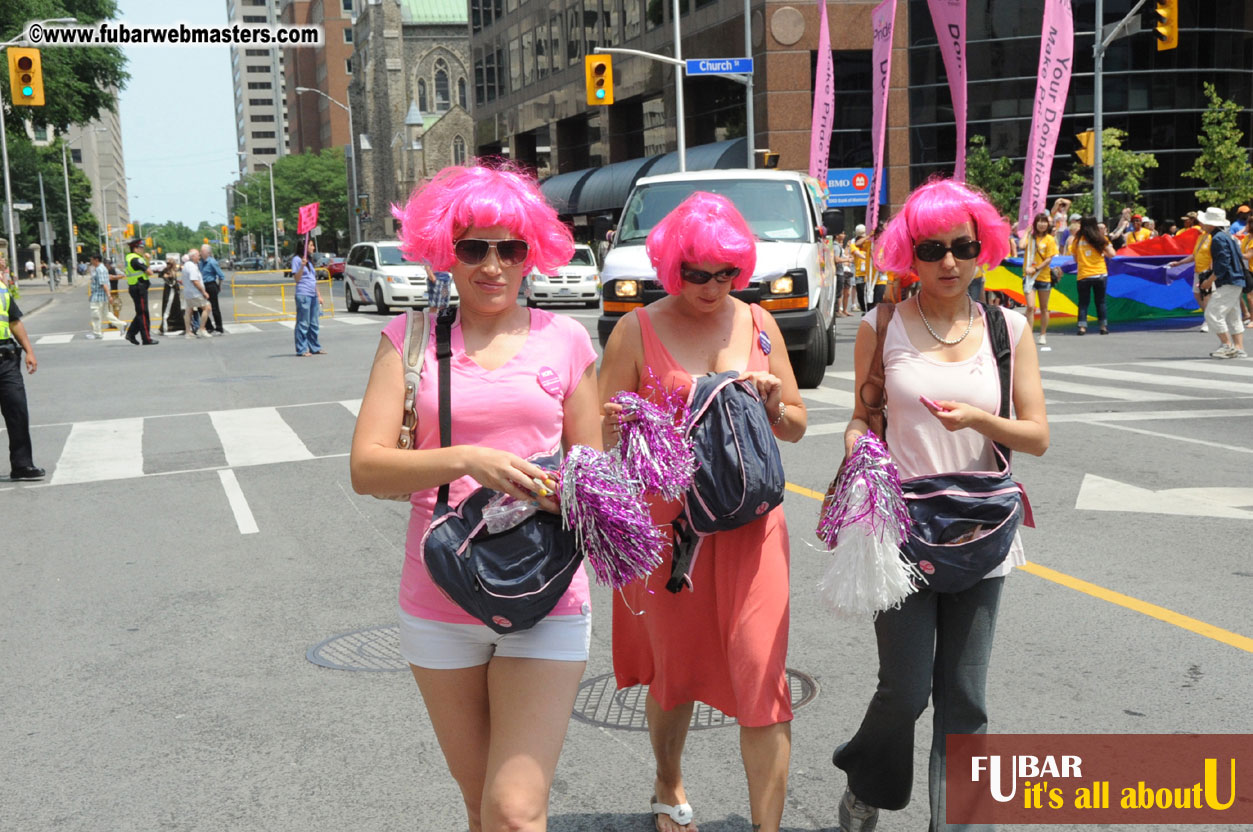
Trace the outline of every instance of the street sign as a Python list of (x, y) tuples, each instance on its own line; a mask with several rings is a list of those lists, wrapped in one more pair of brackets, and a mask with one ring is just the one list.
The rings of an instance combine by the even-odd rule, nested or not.
[[(828, 194), (827, 207), (864, 206), (868, 204), (870, 183), (873, 176), (873, 168), (844, 168), (842, 169), (829, 169), (827, 178)], [(883, 179), (879, 201), (883, 203), (887, 202), (887, 180), (886, 173)]]
[(703, 59), (686, 59), (686, 74), (691, 75), (728, 74), (752, 74), (754, 70), (754, 60), (750, 58), (734, 58), (714, 59), (707, 58)]
[(30, 203), (19, 202), (13, 204), (13, 210), (18, 211), (28, 210), (32, 210), (34, 206)]

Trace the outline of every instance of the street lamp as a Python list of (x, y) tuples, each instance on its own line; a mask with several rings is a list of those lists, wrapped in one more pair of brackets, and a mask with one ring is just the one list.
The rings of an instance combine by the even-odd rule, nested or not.
[[(16, 262), (17, 253), (15, 227), (13, 216), (11, 183), (9, 169), (9, 162), (7, 150), (7, 130), (4, 119), (4, 107), (0, 105), (0, 162), (3, 166), (4, 172), (5, 203), (4, 207), (5, 217), (7, 219), (9, 256)], [(26, 42), (25, 33), (31, 25), (70, 24), (79, 22), (74, 18), (55, 18), (29, 23), (20, 36), (0, 44), (0, 49), (4, 49), (10, 46)]]
[[(77, 256), (77, 241), (73, 219), (68, 177), (67, 147), (75, 141), (79, 141), (86, 137), (87, 133), (82, 131), (75, 139), (62, 142), (62, 150), (63, 173), (67, 208), (67, 222), (69, 230), (71, 266), (70, 279), (76, 274), (78, 265)], [(99, 133), (109, 133), (106, 128), (98, 127), (90, 132)]]
[[(270, 195), (273, 229), (273, 238), (275, 253), (275, 266), (278, 267), (280, 258), (277, 227), (277, 215), (275, 205), (274, 191), (273, 168), (274, 163), (259, 159), (254, 160), (266, 165), (269, 169), (270, 187)], [(245, 157), (249, 155), (243, 151), (237, 151), (238, 155)]]
[(129, 182), (132, 181), (132, 177), (128, 177), (118, 176), (101, 190), (101, 200), (104, 211), (105, 229), (106, 234), (105, 239), (106, 257), (110, 257), (111, 253), (110, 249), (111, 243), (111, 238), (109, 234), (109, 225), (107, 207), (107, 202), (105, 198), (105, 191), (113, 187), (124, 179)]
[(353, 197), (353, 205), (351, 209), (353, 214), (356, 239), (359, 243), (361, 238), (360, 219), (358, 211), (359, 195), (357, 179), (356, 150), (351, 104), (345, 105), (319, 89), (298, 86), (294, 89), (296, 93), (310, 92), (318, 94), (347, 112), (349, 125), (352, 181)]
[[(224, 190), (229, 189), (233, 190), (237, 196), (244, 198), (247, 207), (249, 204), (249, 199), (247, 195), (239, 190), (233, 183), (228, 183), (222, 186)], [(229, 216), (228, 221), (231, 219)]]

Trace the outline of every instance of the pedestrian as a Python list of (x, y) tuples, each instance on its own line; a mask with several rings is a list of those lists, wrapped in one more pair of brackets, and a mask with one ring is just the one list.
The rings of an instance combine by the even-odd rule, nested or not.
[(227, 278), (212, 254), (212, 247), (208, 244), (203, 244), (200, 248), (198, 265), (202, 282), (207, 292), (208, 299), (211, 306), (213, 315), (212, 320), (204, 325), (205, 329), (214, 332), (218, 335), (224, 335), (223, 319), (219, 304), (219, 296)]
[(7, 288), (11, 289), (16, 285), (14, 277), (10, 269), (6, 258), (0, 255), (0, 285), (3, 285)]
[(33, 260), (28, 259), (25, 263), (25, 273), (27, 279), (33, 279), (35, 276), (35, 264)]
[(1057, 235), (1057, 240), (1059, 252), (1066, 251), (1068, 247), (1068, 241), (1077, 231), (1081, 215), (1077, 213), (1073, 213), (1069, 215), (1068, 222)]
[(864, 224), (857, 224), (854, 231), (854, 239), (848, 244), (848, 253), (853, 257), (853, 279), (854, 291), (856, 295), (858, 312), (864, 314), (868, 309), (866, 293), (866, 282), (869, 259), (864, 249), (866, 242), (865, 228)]
[(1067, 227), (1067, 215), (1073, 202), (1067, 198), (1059, 197), (1055, 201), (1050, 213), (1051, 227), (1051, 231), (1055, 236)]
[(137, 238), (127, 243), (130, 251), (125, 260), (125, 275), (135, 312), (125, 335), (126, 340), (135, 345), (154, 345), (158, 343), (150, 334), (149, 306), (148, 296), (149, 286), (148, 264), (144, 258), (144, 240)]
[(1253, 326), (1253, 298), (1250, 293), (1253, 289), (1253, 231), (1246, 230), (1241, 242), (1241, 250), (1246, 270), (1250, 271), (1245, 277), (1245, 286), (1242, 295), (1242, 303), (1245, 311), (1244, 324), (1246, 328)]
[(1166, 219), (1161, 222), (1159, 230), (1158, 228), (1160, 236), (1175, 236), (1178, 231), (1178, 223), (1172, 219)]
[(1144, 225), (1144, 218), (1141, 214), (1133, 213), (1130, 218), (1130, 227), (1125, 234), (1125, 241), (1126, 245), (1131, 245), (1152, 238), (1152, 230)]
[(163, 280), (161, 332), (165, 334), (182, 331), (186, 333), (181, 296), (181, 289), (182, 275), (180, 258), (176, 253), (171, 253), (166, 256), (162, 274)]
[[(109, 287), (110, 285), (109, 297), (110, 307), (116, 317), (120, 318), (122, 307), (121, 298), (119, 292), (120, 282), (123, 276), (116, 264), (112, 259), (106, 258), (103, 262), (109, 274)], [(126, 331), (123, 328), (120, 333)]]
[(1189, 228), (1197, 226), (1198, 213), (1196, 211), (1192, 211), (1185, 214), (1181, 219), (1182, 229), (1185, 230)]
[(43, 479), (46, 470), (34, 466), (27, 400), (21, 368), (24, 362), (28, 374), (35, 374), (37, 367), (37, 361), (22, 319), (22, 313), (6, 284), (0, 281), (0, 413), (3, 417), (8, 437), (11, 481), (35, 481)]
[[(757, 831), (777, 832), (784, 808), (791, 743), (791, 697), (785, 672), (789, 619), (789, 542), (781, 505), (747, 525), (703, 537), (690, 575), (693, 592), (652, 591), (670, 577), (671, 553), (649, 579), (624, 586), (613, 602), (613, 661), (618, 688), (647, 684), (646, 716), (657, 768), (650, 807), (660, 832), (683, 832), (693, 818), (682, 774), (682, 754), (695, 702), (702, 701), (737, 719), (740, 728), (740, 748), (748, 781), (750, 822)], [(646, 251), (668, 296), (622, 317), (608, 340), (601, 366), (600, 393), (602, 404), (624, 389), (658, 401), (688, 395), (697, 376), (734, 370), (757, 386), (777, 439), (796, 443), (805, 433), (807, 417), (778, 325), (769, 313), (730, 294), (747, 286), (756, 262), (756, 237), (727, 198), (697, 191), (661, 220), (647, 236)], [(662, 526), (678, 514), (678, 503), (661, 503), (653, 509), (654, 522)], [(604, 403), (607, 429), (612, 431), (621, 407)]]
[(532, 495), (547, 472), (527, 459), (579, 444), (601, 448), (594, 351), (587, 331), (575, 319), (517, 304), (518, 286), (532, 267), (555, 270), (573, 256), (573, 238), (527, 173), (483, 167), (447, 167), (413, 193), (400, 215), (404, 257), (451, 272), (460, 298), (451, 334), (452, 435), (456, 445), (441, 449), (435, 337), (424, 347), (425, 367), (416, 396), (415, 450), (396, 449), (405, 416), (405, 376), (401, 356), (408, 320), (398, 315), (384, 328), (359, 413), (349, 462), (353, 486), (358, 493), (412, 493), (399, 600), (399, 651), (409, 663), (449, 770), (461, 790), (470, 830), (545, 830), (551, 785), (589, 650), (591, 613), (587, 574), (581, 565), (552, 612), (530, 629), (500, 635), (445, 597), (423, 565), (422, 541), (437, 503), (436, 487), (447, 486), (453, 506), (481, 485), (556, 512), (559, 506), (547, 497)]
[[(919, 275), (920, 294), (896, 308), (889, 321), (881, 357), (891, 409), (884, 439), (902, 479), (953, 472), (986, 472), (1000, 469), (994, 443), (1039, 456), (1048, 448), (1049, 435), (1037, 354), (1024, 317), (1016, 312), (976, 305), (967, 294), (979, 266), (999, 264), (1007, 249), (1007, 230), (983, 194), (951, 180), (937, 179), (914, 190), (890, 224), (880, 244), (884, 267)], [(928, 782), (931, 830), (947, 829), (945, 797), (946, 734), (977, 734), (987, 732), (986, 682), (996, 616), (1005, 575), (1026, 561), (1016, 535), (1003, 562), (968, 590), (942, 594), (922, 585), (897, 608), (877, 614), (874, 621), (879, 663), (877, 689), (853, 738), (836, 749), (832, 762), (847, 773), (847, 788), (838, 806), (841, 832), (868, 832), (876, 826), (880, 809), (899, 810), (909, 804), (913, 781), (915, 723), (931, 699), (934, 709)], [(987, 325), (991, 315), (1003, 315), (1011, 346), (1013, 417), (996, 416), (1002, 391)], [(877, 328), (882, 312), (864, 317), (855, 344), (855, 391), (868, 381), (879, 342)], [(860, 394), (843, 438), (845, 456), (869, 429), (870, 412)], [(936, 400), (938, 408), (922, 403), (919, 397)]]
[[(201, 253), (199, 249), (193, 248), (188, 251), (186, 260), (181, 266), (181, 292), (184, 311), (184, 339), (190, 339), (198, 337), (211, 338), (210, 304), (206, 287), (203, 281), (199, 267)], [(193, 314), (199, 314), (199, 329), (194, 329)]]
[(1229, 230), (1232, 235), (1237, 237), (1245, 233), (1250, 215), (1250, 207), (1247, 205), (1240, 205), (1235, 212), (1235, 218), (1232, 222)]
[(291, 272), (293, 280), (297, 281), (295, 296), (296, 305), (295, 350), (298, 357), (325, 353), (319, 342), (320, 309), (323, 302), (312, 262), (315, 245), (311, 239), (305, 243), (301, 243), (299, 252), (293, 256), (291, 263)]
[(1142, 221), (1143, 228), (1147, 230), (1150, 233), (1146, 239), (1150, 239), (1158, 236), (1155, 219), (1144, 217)]
[(849, 309), (852, 291), (853, 274), (852, 263), (853, 257), (846, 249), (845, 241), (846, 237), (845, 232), (841, 231), (833, 237), (832, 251), (837, 277), (837, 316), (844, 317), (852, 315)]
[(90, 257), (91, 265), (89, 302), (91, 321), (91, 332), (87, 337), (93, 339), (102, 339), (103, 323), (107, 322), (113, 326), (121, 333), (127, 324), (114, 315), (109, 305), (108, 292), (108, 273), (102, 262), (100, 252), (93, 252)]
[(1223, 359), (1248, 357), (1243, 344), (1243, 325), (1240, 299), (1247, 282), (1247, 272), (1239, 244), (1227, 229), (1229, 224), (1224, 209), (1212, 205), (1199, 214), (1198, 221), (1210, 238), (1211, 268), (1201, 287), (1212, 292), (1206, 311), (1206, 320), (1221, 342), (1219, 348), (1210, 353), (1211, 357)]
[[(1209, 318), (1205, 314), (1213, 291), (1212, 284), (1208, 280), (1212, 272), (1212, 236), (1204, 225), (1198, 221), (1195, 225), (1200, 231), (1191, 254), (1166, 264), (1170, 268), (1193, 263), (1193, 293), (1199, 308), (1205, 317), (1199, 331), (1210, 332)], [(1187, 216), (1199, 221), (1198, 212), (1191, 212)]]
[(1041, 351), (1048, 351), (1047, 334), (1050, 313), (1048, 305), (1052, 286), (1051, 260), (1059, 253), (1055, 237), (1050, 233), (1051, 221), (1047, 215), (1042, 212), (1036, 215), (1026, 240), (1023, 274), (1024, 294), (1028, 332), (1033, 327), (1035, 311), (1038, 307), (1040, 318), (1040, 330), (1037, 340)]
[(1075, 258), (1077, 269), (1078, 308), (1077, 321), (1077, 335), (1085, 335), (1087, 331), (1089, 304), (1094, 298), (1100, 334), (1108, 335), (1108, 325), (1106, 305), (1106, 294), (1108, 271), (1105, 257), (1115, 257), (1115, 250), (1103, 230), (1103, 223), (1099, 223), (1094, 216), (1086, 215), (1081, 218), (1078, 231), (1071, 239), (1067, 251)]

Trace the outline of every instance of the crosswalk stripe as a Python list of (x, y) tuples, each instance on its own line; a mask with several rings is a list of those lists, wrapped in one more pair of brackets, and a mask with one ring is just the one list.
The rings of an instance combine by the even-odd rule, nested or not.
[(354, 400), (346, 400), (339, 402), (342, 405), (352, 413), (354, 417), (358, 417), (362, 399), (358, 399)]
[(360, 326), (361, 325), (378, 325), (382, 326), (386, 321), (376, 317), (356, 317), (349, 315), (337, 316), (329, 319), (343, 324)]
[(1139, 402), (1181, 400), (1196, 400), (1198, 397), (1148, 390), (1089, 385), (1054, 379), (1045, 377), (1043, 381), (1044, 390), (1049, 391), (1078, 394), (1097, 398)]
[(1253, 394), (1253, 384), (1203, 378), (1193, 376), (1161, 375), (1112, 369), (1104, 366), (1068, 366), (1043, 368), (1046, 373), (1059, 373), (1084, 376), (1090, 379), (1102, 379), (1152, 385), (1180, 387), (1195, 390), (1220, 390), (1227, 393), (1242, 393)]
[(850, 409), (855, 408), (856, 400), (852, 393), (821, 386), (813, 389), (806, 389), (801, 392), (802, 398)]
[(294, 330), (296, 325), (295, 321), (284, 320), (277, 322), (279, 325), (289, 329)]
[(67, 333), (63, 334), (51, 334), (42, 336), (35, 339), (34, 343), (37, 345), (63, 344), (68, 343), (74, 339), (74, 333)]
[(143, 476), (143, 418), (127, 418), (114, 420), (73, 423), (50, 482), (54, 485), (89, 482), (105, 479), (119, 479)]
[(244, 323), (230, 323), (223, 326), (228, 333), (235, 334), (251, 332), (257, 332), (261, 331), (258, 327), (252, 324)]
[(1253, 379), (1253, 363), (1213, 359), (1208, 360), (1184, 361), (1150, 361), (1136, 362), (1135, 366), (1150, 367), (1181, 371), (1196, 371), (1210, 374), (1236, 376)]
[(313, 455), (274, 407), (263, 407), (209, 412), (210, 419), (222, 445), (228, 466), (234, 467), (313, 459)]

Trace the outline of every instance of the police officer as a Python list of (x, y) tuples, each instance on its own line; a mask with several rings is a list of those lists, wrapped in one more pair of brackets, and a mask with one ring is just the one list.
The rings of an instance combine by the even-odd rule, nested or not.
[(135, 314), (125, 334), (126, 339), (133, 344), (153, 345), (159, 343), (151, 337), (148, 304), (148, 292), (149, 288), (148, 265), (143, 255), (143, 240), (136, 238), (129, 242), (130, 253), (125, 258), (125, 275), (128, 285), (128, 290), (133, 302)]
[(24, 326), (21, 322), (22, 314), (4, 281), (0, 281), (0, 407), (8, 434), (11, 468), (10, 479), (14, 481), (33, 481), (43, 479), (45, 471), (34, 466), (25, 389), (21, 373), (22, 356), (24, 351), (27, 371), (32, 374), (36, 371), (37, 362)]

